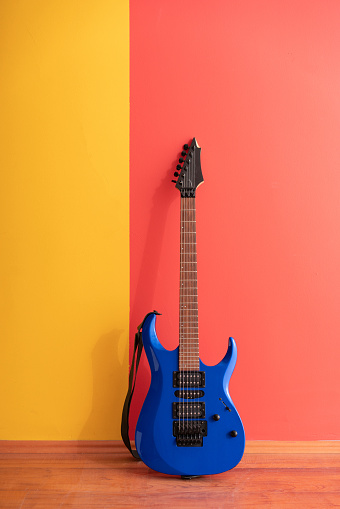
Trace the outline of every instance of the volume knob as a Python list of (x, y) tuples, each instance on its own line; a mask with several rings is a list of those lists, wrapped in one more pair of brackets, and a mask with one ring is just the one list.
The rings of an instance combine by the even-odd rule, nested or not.
[(238, 434), (236, 430), (232, 430), (230, 433), (231, 438), (232, 437), (236, 437)]
[(220, 415), (216, 414), (214, 414), (213, 417), (214, 420), (217, 421), (220, 419)]

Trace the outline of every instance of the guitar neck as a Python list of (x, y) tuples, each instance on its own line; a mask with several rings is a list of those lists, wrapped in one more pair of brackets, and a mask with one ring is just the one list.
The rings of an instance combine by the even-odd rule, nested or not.
[(179, 371), (199, 370), (199, 349), (198, 316), (197, 281), (197, 261), (196, 238), (196, 212), (195, 197), (181, 197), (180, 232), (180, 301), (179, 324)]

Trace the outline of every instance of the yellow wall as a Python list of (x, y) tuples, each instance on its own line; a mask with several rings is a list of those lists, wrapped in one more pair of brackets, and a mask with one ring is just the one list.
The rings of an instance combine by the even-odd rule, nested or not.
[(0, 327), (0, 439), (118, 439), (120, 435), (120, 415), (127, 384), (128, 353), (129, 263), (128, 239), (129, 101), (129, 33), (128, 0), (38, 0), (22, 1), (2, 0), (0, 4), (0, 164), (1, 178)]

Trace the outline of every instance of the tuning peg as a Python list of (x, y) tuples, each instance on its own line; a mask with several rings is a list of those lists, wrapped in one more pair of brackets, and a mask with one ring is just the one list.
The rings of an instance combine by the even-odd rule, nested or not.
[(176, 167), (177, 170), (181, 170), (182, 169), (180, 165), (178, 164)]
[(188, 150), (189, 146), (190, 145), (186, 144), (183, 146), (184, 150)]
[(179, 174), (176, 170), (176, 172), (174, 172), (174, 176), (177, 177), (179, 176)]
[(179, 157), (179, 163), (183, 163), (184, 161), (185, 160), (181, 157), (180, 159)]
[(183, 157), (187, 155), (188, 154), (184, 151), (182, 151), (181, 154)]

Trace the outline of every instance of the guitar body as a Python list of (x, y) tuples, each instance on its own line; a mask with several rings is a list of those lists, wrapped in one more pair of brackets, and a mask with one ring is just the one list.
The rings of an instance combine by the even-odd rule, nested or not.
[[(143, 462), (153, 470), (167, 474), (187, 476), (215, 474), (229, 470), (236, 466), (242, 458), (245, 445), (245, 437), (243, 425), (229, 394), (228, 384), (236, 362), (237, 353), (235, 341), (230, 337), (227, 353), (217, 366), (206, 366), (199, 360), (199, 372), (204, 373), (204, 380), (200, 389), (200, 397), (194, 401), (200, 404), (200, 415), (196, 418), (185, 419), (184, 425), (197, 424), (199, 433), (190, 435), (177, 429), (183, 423), (183, 419), (174, 415), (174, 405), (185, 402), (175, 395), (179, 386), (174, 386), (174, 373), (178, 372), (179, 358), (179, 348), (169, 351), (162, 347), (157, 337), (155, 329), (156, 314), (150, 314), (144, 323), (142, 333), (143, 343), (151, 371), (151, 383), (136, 426), (135, 441), (137, 450)], [(181, 388), (190, 391), (187, 386)], [(194, 441), (200, 435), (200, 440)]]

